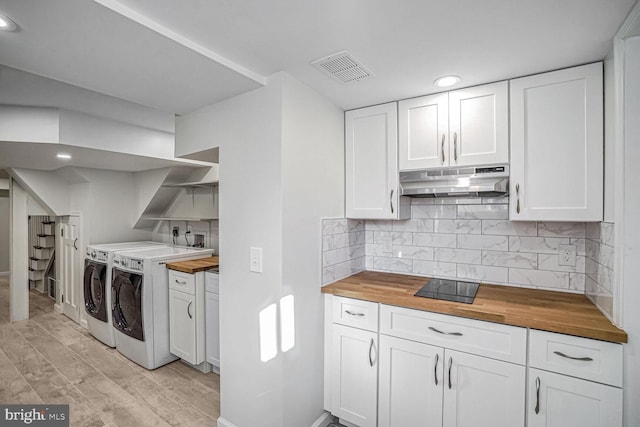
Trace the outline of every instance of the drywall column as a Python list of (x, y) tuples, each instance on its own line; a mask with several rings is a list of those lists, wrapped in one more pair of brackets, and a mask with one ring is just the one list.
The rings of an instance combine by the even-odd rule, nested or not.
[(640, 425), (640, 357), (640, 312), (637, 305), (640, 300), (640, 287), (637, 282), (638, 278), (640, 261), (640, 221), (638, 217), (640, 210), (640, 194), (637, 187), (640, 180), (640, 124), (640, 115), (640, 37), (625, 39), (624, 100), (624, 180), (622, 192), (624, 233), (622, 247), (624, 256), (622, 270), (616, 273), (622, 274), (621, 281), (623, 288), (623, 327), (628, 334), (628, 343), (624, 347), (624, 427), (632, 427)]
[(28, 285), (28, 197), (26, 192), (11, 178), (10, 191), (10, 268), (11, 273), (10, 278), (10, 322), (28, 319), (29, 314)]
[(10, 269), (10, 246), (9, 242), (11, 241), (9, 232), (10, 228), (10, 198), (0, 195), (0, 275), (5, 275), (9, 273)]

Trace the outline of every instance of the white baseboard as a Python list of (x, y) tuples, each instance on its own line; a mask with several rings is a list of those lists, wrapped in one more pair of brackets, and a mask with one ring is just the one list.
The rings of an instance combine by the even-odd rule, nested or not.
[(80, 321), (79, 323), (81, 327), (88, 330), (88, 323), (87, 319), (80, 319)]
[(54, 310), (59, 313), (63, 313), (63, 308), (61, 304), (55, 303), (54, 306)]
[[(333, 421), (333, 418), (329, 412), (324, 412), (312, 425), (311, 427), (326, 427), (329, 423)], [(222, 417), (217, 418), (218, 427), (236, 427), (235, 425)]]
[(217, 423), (218, 427), (236, 427), (235, 425), (222, 417), (220, 417), (217, 419)]
[(334, 420), (330, 413), (325, 411), (312, 425), (311, 427), (325, 427)]

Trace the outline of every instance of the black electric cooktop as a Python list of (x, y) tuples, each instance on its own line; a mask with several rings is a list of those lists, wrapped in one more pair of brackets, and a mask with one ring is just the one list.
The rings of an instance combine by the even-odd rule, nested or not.
[(443, 279), (432, 279), (413, 296), (430, 298), (458, 302), (472, 304), (476, 295), (480, 283), (478, 283)]

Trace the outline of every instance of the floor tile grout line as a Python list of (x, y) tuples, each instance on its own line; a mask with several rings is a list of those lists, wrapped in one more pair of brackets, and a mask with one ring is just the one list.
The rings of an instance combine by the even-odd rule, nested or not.
[(44, 405), (44, 401), (40, 395), (33, 387), (25, 377), (24, 375), (11, 359), (7, 355), (1, 347), (0, 351), (9, 362), (11, 365), (20, 376), (27, 385), (41, 401)]

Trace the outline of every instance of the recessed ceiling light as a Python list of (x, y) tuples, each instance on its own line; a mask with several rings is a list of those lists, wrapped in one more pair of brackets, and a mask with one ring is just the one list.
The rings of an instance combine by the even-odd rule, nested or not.
[(57, 158), (62, 159), (71, 159), (72, 156), (70, 154), (62, 153), (58, 153), (56, 156)]
[(0, 14), (0, 30), (9, 32), (17, 30), (17, 26), (14, 21), (9, 18), (9, 17), (1, 13)]
[(453, 75), (447, 75), (449, 76), (444, 76), (439, 78), (434, 81), (434, 84), (439, 87), (448, 87), (456, 84), (461, 81), (460, 77)]

